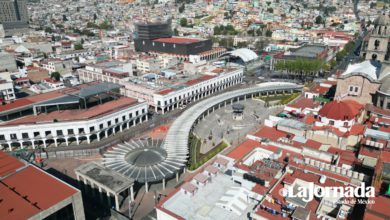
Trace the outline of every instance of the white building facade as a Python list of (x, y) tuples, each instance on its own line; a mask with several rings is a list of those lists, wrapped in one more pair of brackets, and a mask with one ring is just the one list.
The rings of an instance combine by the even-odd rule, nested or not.
[(24, 148), (30, 145), (34, 150), (37, 144), (43, 144), (45, 149), (49, 143), (57, 147), (63, 142), (67, 147), (70, 142), (74, 142), (78, 145), (83, 141), (89, 144), (93, 140), (99, 141), (104, 138), (106, 138), (111, 135), (142, 123), (148, 120), (148, 104), (144, 102), (133, 105), (121, 110), (99, 117), (97, 116), (93, 118), (84, 120), (63, 121), (57, 122), (54, 120), (50, 122), (37, 122), (29, 124), (9, 125), (0, 125), (0, 146), (6, 150), (12, 151), (14, 147)]
[(242, 82), (244, 74), (243, 68), (240, 68), (235, 70), (223, 73), (215, 77), (193, 85), (184, 88), (179, 90), (176, 90), (164, 95), (158, 93), (153, 95), (155, 111), (157, 112), (161, 110), (163, 114), (167, 111), (170, 111), (175, 109), (190, 102), (198, 100), (215, 93), (224, 90), (229, 87), (236, 85)]

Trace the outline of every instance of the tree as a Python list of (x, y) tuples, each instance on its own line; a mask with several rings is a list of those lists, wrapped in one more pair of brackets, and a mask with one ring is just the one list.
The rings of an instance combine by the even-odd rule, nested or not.
[(268, 29), (266, 32), (266, 37), (272, 37), (272, 33), (274, 33), (272, 31)]
[(318, 24), (318, 25), (323, 23), (323, 21), (322, 16), (318, 15), (315, 20), (315, 23)]
[(186, 18), (181, 18), (180, 23), (180, 24), (182, 27), (186, 27), (188, 23)]
[(183, 13), (185, 9), (185, 5), (183, 4), (179, 7), (178, 11), (179, 9), (179, 13)]
[(50, 78), (55, 80), (58, 81), (60, 80), (61, 76), (59, 72), (52, 72), (50, 76)]
[(83, 44), (75, 44), (74, 47), (75, 50), (80, 50), (84, 49), (82, 45)]
[(273, 13), (273, 8), (267, 8), (267, 12), (272, 13)]
[(63, 20), (64, 22), (69, 20), (67, 18), (66, 15), (63, 15)]
[(51, 27), (46, 27), (45, 30), (46, 33), (52, 33), (53, 31)]

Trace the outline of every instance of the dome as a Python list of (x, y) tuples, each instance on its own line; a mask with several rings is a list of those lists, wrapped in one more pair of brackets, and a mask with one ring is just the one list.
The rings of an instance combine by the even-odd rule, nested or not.
[(383, 14), (381, 15), (377, 18), (375, 19), (373, 23), (375, 24), (373, 25), (386, 26), (390, 25), (390, 19), (389, 15)]
[(340, 101), (333, 101), (329, 102), (323, 106), (319, 112), (320, 117), (325, 117), (329, 119), (338, 120), (350, 120), (354, 118), (358, 115), (359, 115), (360, 111), (363, 107), (364, 106), (355, 101), (351, 100), (344, 100)]
[(257, 54), (253, 51), (247, 48), (242, 48), (238, 49), (235, 49), (237, 50), (227, 52), (221, 56), (228, 55), (229, 55), (233, 56), (238, 57), (243, 60), (243, 62), (247, 63), (248, 62), (255, 60), (259, 58)]
[(382, 84), (379, 90), (379, 91), (383, 93), (390, 94), (390, 75), (386, 77), (382, 80)]

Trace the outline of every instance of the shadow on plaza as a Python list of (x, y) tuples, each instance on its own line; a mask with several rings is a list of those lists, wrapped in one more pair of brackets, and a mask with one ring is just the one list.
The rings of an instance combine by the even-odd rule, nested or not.
[(108, 201), (103, 201), (95, 198), (93, 195), (98, 195), (99, 192), (97, 190), (93, 191), (89, 186), (85, 187), (76, 180), (59, 171), (58, 170), (53, 168), (50, 168), (46, 170), (49, 173), (62, 180), (76, 188), (78, 188), (82, 193), (83, 202), (86, 219), (105, 219), (109, 217), (110, 217), (110, 210), (108, 205), (103, 202), (107, 202)]

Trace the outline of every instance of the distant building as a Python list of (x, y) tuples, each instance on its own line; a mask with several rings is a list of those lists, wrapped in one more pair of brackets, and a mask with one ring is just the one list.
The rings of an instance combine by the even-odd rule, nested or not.
[(171, 56), (175, 56), (182, 60), (189, 60), (191, 55), (200, 55), (206, 59), (216, 58), (216, 56), (214, 57), (204, 53), (212, 52), (214, 54), (220, 54), (221, 51), (217, 50), (213, 50), (212, 45), (212, 41), (208, 39), (200, 39), (177, 37), (172, 37), (171, 23), (170, 20), (166, 22), (155, 22), (137, 23), (136, 26), (135, 37), (134, 42), (136, 51), (147, 52), (155, 54), (166, 54)]
[(4, 73), (0, 73), (0, 104), (3, 102), (10, 102), (16, 99), (14, 89), (13, 83), (10, 77), (10, 76), (9, 72), (2, 72)]
[(0, 23), (2, 23), (5, 30), (20, 29), (27, 28), (28, 26), (28, 19), (29, 21), (27, 6), (27, 0), (1, 0), (0, 3)]
[(5, 52), (0, 52), (0, 71), (16, 71), (17, 69), (16, 61), (14, 57), (10, 54)]
[(62, 218), (80, 220), (85, 219), (84, 209), (81, 192), (76, 188), (68, 184), (37, 167), (21, 160), (19, 160), (5, 153), (0, 151), (0, 177), (1, 181), (0, 188), (1, 201), (0, 212), (0, 219), (64, 219)]
[(372, 32), (369, 36), (363, 43), (362, 50), (362, 56), (367, 60), (378, 60), (378, 61), (390, 64), (390, 41), (389, 43), (390, 35), (390, 19), (389, 15), (382, 14), (374, 22), (374, 28)]

